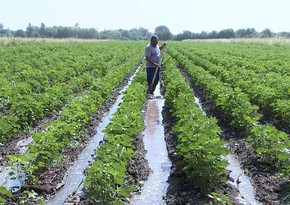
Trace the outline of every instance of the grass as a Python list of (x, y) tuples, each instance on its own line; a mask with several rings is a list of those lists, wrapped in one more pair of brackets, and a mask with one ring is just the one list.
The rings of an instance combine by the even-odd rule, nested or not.
[(3, 47), (7, 46), (11, 46), (29, 44), (34, 44), (53, 43), (64, 43), (75, 42), (94, 42), (107, 41), (109, 40), (93, 39), (82, 39), (66, 38), (62, 39), (48, 38), (24, 38), (6, 37), (0, 37), (0, 46), (4, 46)]

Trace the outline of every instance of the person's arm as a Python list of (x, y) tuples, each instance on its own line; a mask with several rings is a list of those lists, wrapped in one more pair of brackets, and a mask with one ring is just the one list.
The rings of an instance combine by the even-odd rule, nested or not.
[(164, 49), (166, 46), (166, 42), (165, 42), (160, 46), (159, 47), (160, 51)]
[(160, 67), (161, 66), (157, 63), (159, 62), (154, 62), (150, 59), (152, 58), (146, 57), (146, 61), (153, 65)]

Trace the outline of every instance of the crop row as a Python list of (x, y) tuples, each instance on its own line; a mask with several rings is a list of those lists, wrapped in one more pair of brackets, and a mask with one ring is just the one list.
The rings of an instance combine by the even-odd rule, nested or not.
[[(251, 102), (259, 106), (260, 110), (266, 115), (276, 119), (281, 124), (285, 127), (289, 124), (289, 120), (290, 118), (288, 110), (290, 109), (290, 103), (289, 99), (290, 95), (289, 90), (290, 78), (286, 75), (272, 71), (267, 71), (259, 64), (252, 63), (246, 59), (235, 59), (231, 56), (224, 55), (219, 51), (212, 55), (212, 51), (202, 52), (197, 51), (189, 46), (185, 49), (179, 50), (197, 65), (205, 68), (222, 81), (229, 84), (233, 87), (238, 87), (244, 91), (248, 95)], [(275, 65), (273, 69), (276, 69), (280, 65)], [(284, 73), (288, 71), (284, 71)]]
[(170, 108), (170, 112), (176, 121), (172, 129), (177, 136), (178, 144), (176, 150), (176, 155), (182, 159), (178, 163), (186, 172), (188, 179), (200, 189), (202, 194), (208, 194), (213, 191), (215, 186), (225, 180), (222, 176), (225, 172), (225, 168), (228, 164), (223, 158), (230, 152), (225, 146), (225, 142), (219, 138), (221, 130), (216, 123), (216, 119), (212, 117), (209, 118), (204, 114), (195, 101), (193, 93), (189, 85), (181, 75), (176, 67), (176, 63), (169, 55), (164, 62), (164, 78), (165, 92), (164, 96)]
[[(98, 44), (68, 44), (58, 45), (58, 44), (35, 46), (21, 45), (17, 47), (10, 47), (0, 49), (1, 55), (0, 64), (1, 68), (0, 77), (1, 88), (0, 97), (0, 143), (4, 143), (9, 140), (12, 136), (22, 131), (29, 126), (35, 126), (39, 120), (65, 105), (71, 98), (83, 89), (90, 87), (97, 78), (101, 79), (106, 73), (111, 71), (117, 66), (127, 61), (132, 53), (138, 52), (138, 46), (133, 47), (135, 44), (128, 44), (132, 51), (126, 50), (121, 46), (115, 43), (104, 44), (100, 43)], [(115, 55), (112, 55), (113, 48)]]
[[(68, 104), (61, 109), (59, 118), (56, 120), (45, 124), (46, 130), (42, 132), (32, 133), (33, 143), (28, 146), (28, 151), (24, 155), (18, 154), (10, 155), (7, 157), (11, 160), (5, 166), (16, 167), (15, 171), (21, 173), (20, 175), (25, 176), (23, 184), (35, 184), (39, 182), (39, 175), (51, 167), (56, 166), (63, 158), (62, 154), (64, 150), (77, 144), (83, 138), (82, 133), (86, 126), (90, 121), (93, 114), (97, 112), (107, 99), (109, 99), (112, 93), (127, 76), (135, 70), (136, 66), (136, 62), (140, 62), (141, 56), (133, 55), (122, 62), (116, 63), (105, 72), (103, 76), (99, 76), (95, 78), (88, 78), (91, 80), (90, 85), (86, 90), (68, 101)], [(122, 52), (116, 51), (115, 55), (122, 55)]]
[(87, 171), (87, 175), (85, 181), (86, 199), (91, 201), (92, 203), (109, 204), (123, 204), (124, 202), (130, 195), (136, 185), (132, 184), (126, 176), (126, 170), (129, 163), (135, 154), (136, 148), (134, 144), (137, 135), (141, 133), (144, 128), (142, 109), (144, 105), (146, 97), (146, 88), (145, 69), (141, 68), (130, 85), (123, 94), (122, 100), (110, 123), (103, 132), (106, 134), (104, 141), (96, 151), (96, 159)]
[(245, 69), (252, 69), (259, 73), (265, 73), (272, 72), (277, 73), (282, 75), (290, 72), (290, 61), (288, 57), (289, 55), (290, 49), (289, 45), (282, 45), (284, 46), (259, 43), (255, 43), (251, 44), (247, 43), (215, 43), (197, 42), (195, 43), (186, 43), (185, 47), (181, 44), (177, 47), (181, 48), (190, 49), (194, 53), (200, 56), (204, 56), (206, 58), (210, 58), (210, 61), (220, 65), (223, 64), (228, 66), (225, 67), (230, 67), (241, 66)]
[[(209, 193), (215, 185), (224, 180), (222, 176), (228, 163), (222, 158), (229, 153), (224, 141), (220, 139), (221, 129), (216, 125), (217, 121), (214, 117), (206, 117), (195, 103), (193, 93), (189, 85), (181, 76), (178, 68), (183, 69), (193, 81), (197, 85), (204, 89), (207, 98), (211, 99), (222, 114), (234, 128), (245, 133), (251, 151), (273, 167), (280, 171), (287, 177), (290, 172), (289, 152), (290, 148), (289, 135), (268, 124), (260, 125), (262, 109), (274, 111), (277, 118), (286, 119), (289, 90), (285, 83), (277, 89), (273, 87), (277, 79), (272, 80), (270, 85), (261, 79), (262, 73), (273, 65), (287, 66), (289, 61), (267, 60), (268, 64), (258, 65), (258, 61), (247, 62), (255, 52), (243, 46), (248, 52), (241, 54), (237, 52), (230, 57), (231, 52), (226, 45), (220, 49), (226, 55), (216, 54), (219, 48), (209, 46), (196, 49), (172, 43), (168, 48), (164, 56), (164, 79), (166, 103), (170, 106), (170, 113), (176, 120), (173, 130), (178, 137), (177, 156), (181, 158), (180, 164), (186, 172), (189, 179), (201, 189), (202, 193)], [(64, 150), (77, 144), (82, 138), (82, 132), (91, 119), (92, 115), (97, 112), (118, 85), (135, 69), (140, 57), (136, 55), (139, 44), (127, 44), (133, 50), (118, 47), (118, 43), (109, 42), (106, 46), (94, 47), (87, 45), (54, 45), (33, 49), (26, 45), (22, 45), (18, 48), (0, 48), (0, 52), (7, 60), (0, 59), (0, 86), (0, 138), (2, 143), (28, 126), (34, 126), (42, 117), (60, 109), (59, 119), (46, 124), (46, 131), (33, 134), (33, 142), (28, 148), (28, 152), (23, 155), (17, 154), (8, 156), (11, 161), (6, 166), (17, 166), (19, 172), (25, 175), (25, 184), (34, 184), (39, 182), (39, 175), (62, 160)], [(126, 175), (126, 168), (136, 151), (134, 144), (135, 137), (143, 130), (142, 109), (144, 105), (146, 85), (145, 78), (145, 69), (140, 69), (129, 87), (124, 94), (123, 100), (109, 125), (105, 128), (106, 138), (97, 150), (95, 160), (87, 171), (84, 185), (86, 198), (94, 203), (111, 204), (122, 204), (135, 188)], [(270, 76), (280, 76), (284, 83), (289, 78), (278, 73), (274, 75), (273, 70), (266, 75), (270, 81)], [(10, 196), (12, 195), (0, 186), (0, 193)], [(262, 52), (260, 59), (267, 59), (267, 52)], [(275, 50), (274, 56), (280, 56), (279, 51)], [(283, 116), (278, 117), (278, 110)], [(261, 83), (256, 87), (255, 81)], [(15, 55), (20, 57), (14, 61)]]
[(216, 77), (210, 74), (211, 73), (201, 66), (197, 66), (187, 55), (184, 55), (172, 48), (168, 51), (177, 61), (180, 66), (185, 69), (185, 70), (195, 82), (199, 86), (205, 90), (207, 97), (213, 101), (217, 107), (230, 122), (233, 127), (246, 133), (248, 136), (247, 140), (251, 142), (252, 151), (261, 156), (262, 160), (268, 163), (273, 167), (277, 167), (287, 176), (290, 170), (289, 161), (289, 154), (290, 142), (287, 134), (281, 131), (279, 131), (271, 125), (262, 125), (258, 123), (261, 116), (258, 112), (258, 107), (251, 104), (248, 95), (243, 92), (240, 88), (232, 88), (230, 84), (225, 84)]

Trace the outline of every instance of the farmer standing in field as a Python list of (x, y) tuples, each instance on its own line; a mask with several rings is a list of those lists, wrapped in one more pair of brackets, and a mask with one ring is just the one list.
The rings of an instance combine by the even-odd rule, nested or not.
[[(148, 85), (147, 94), (149, 94), (153, 95), (153, 93), (155, 90), (157, 84), (158, 84), (160, 72), (161, 62), (161, 50), (163, 50), (165, 48), (166, 44), (167, 43), (165, 43), (160, 46), (158, 44), (158, 37), (155, 35), (154, 34), (151, 38), (151, 42), (146, 46), (145, 51), (146, 66), (147, 78)], [(155, 78), (153, 83), (153, 78), (156, 70), (156, 76)]]

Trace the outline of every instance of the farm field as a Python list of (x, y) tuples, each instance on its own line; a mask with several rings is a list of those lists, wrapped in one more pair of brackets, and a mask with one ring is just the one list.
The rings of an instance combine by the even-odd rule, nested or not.
[[(7, 183), (0, 184), (0, 204), (44, 204), (46, 199), (55, 194), (65, 182), (66, 172), (96, 133), (95, 129), (124, 87), (129, 85), (123, 95), (123, 100), (108, 126), (104, 129), (105, 137), (96, 150), (90, 165), (86, 168), (82, 196), (76, 196), (75, 204), (129, 204), (131, 193), (138, 192), (141, 181), (145, 181), (150, 171), (147, 167), (142, 148), (142, 130), (144, 130), (144, 115), (148, 101), (145, 94), (147, 87), (143, 56), (147, 42), (107, 41), (20, 41), (0, 42), (0, 151), (1, 173), (8, 167), (12, 167), (22, 184), (20, 189), (16, 187), (11, 191), (6, 190)], [(186, 41), (184, 42), (168, 42), (163, 57), (160, 88), (165, 101), (162, 113), (165, 138), (169, 157), (172, 161), (171, 173), (168, 179), (168, 190), (164, 197), (165, 204), (290, 204), (290, 143), (289, 139), (290, 109), (290, 44), (286, 42), (244, 42)], [(241, 177), (233, 180), (227, 159), (229, 153), (236, 157), (244, 174), (249, 177), (253, 188), (254, 202), (249, 200), (240, 192)], [(132, 83), (128, 85), (129, 78), (133, 76)]]

